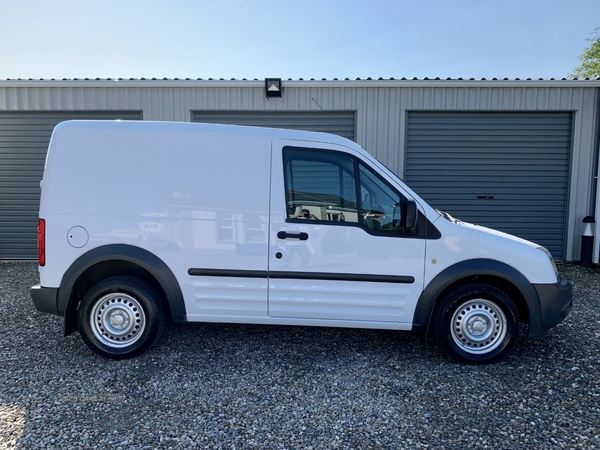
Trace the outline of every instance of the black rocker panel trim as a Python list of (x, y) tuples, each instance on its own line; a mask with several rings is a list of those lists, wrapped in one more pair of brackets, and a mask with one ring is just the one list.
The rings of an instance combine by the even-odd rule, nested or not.
[(267, 271), (251, 270), (239, 270), (219, 269), (197, 268), (190, 268), (187, 273), (192, 276), (205, 276), (222, 277), (245, 278), (267, 278)]
[(348, 281), (371, 282), (391, 283), (410, 284), (414, 283), (415, 279), (411, 276), (378, 275), (370, 274), (335, 273), (309, 272), (289, 272), (283, 271), (281, 272), (276, 271), (272, 272), (269, 272), (269, 278), (278, 279), (328, 280), (337, 281)]
[(215, 269), (211, 269), (189, 268), (188, 274), (194, 276), (213, 276), (228, 277), (251, 278), (290, 279), (315, 280), (348, 281), (371, 282), (392, 283), (411, 284), (415, 281), (414, 277), (410, 276), (378, 275), (370, 274), (335, 273), (311, 272), (273, 271), (269, 272), (265, 271), (241, 270)]

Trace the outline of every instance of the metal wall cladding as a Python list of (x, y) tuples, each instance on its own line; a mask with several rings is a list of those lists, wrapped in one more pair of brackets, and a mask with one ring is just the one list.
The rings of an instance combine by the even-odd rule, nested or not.
[(17, 111), (45, 110), (50, 111), (73, 111), (134, 110), (142, 111), (144, 120), (170, 120), (190, 122), (199, 112), (310, 112), (318, 115), (323, 111), (354, 114), (355, 141), (399, 175), (406, 175), (407, 113), (416, 111), (515, 112), (572, 112), (572, 132), (568, 189), (565, 260), (578, 259), (581, 219), (592, 212), (595, 199), (594, 180), (597, 170), (596, 154), (598, 143), (598, 91), (600, 84), (596, 81), (565, 81), (419, 80), (305, 80), (283, 81), (283, 97), (269, 99), (265, 98), (264, 81), (195, 80), (148, 80), (24, 81), (0, 81), (0, 110)]

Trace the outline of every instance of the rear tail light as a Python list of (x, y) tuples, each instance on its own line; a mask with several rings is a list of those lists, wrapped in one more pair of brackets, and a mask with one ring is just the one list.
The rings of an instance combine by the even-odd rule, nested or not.
[(39, 266), (45, 266), (46, 258), (45, 240), (46, 224), (44, 219), (39, 219), (38, 226), (38, 248)]

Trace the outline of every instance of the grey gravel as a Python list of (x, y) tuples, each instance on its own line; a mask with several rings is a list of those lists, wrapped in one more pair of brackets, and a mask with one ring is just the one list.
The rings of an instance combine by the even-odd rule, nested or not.
[(466, 448), (514, 449), (521, 448), (600, 448), (600, 270), (561, 265), (560, 270), (574, 284), (575, 306), (569, 318), (540, 340), (520, 339), (512, 353), (496, 364), (481, 366), (462, 365), (446, 359), (434, 345), (423, 346), (418, 336), (403, 332), (365, 330), (209, 324), (170, 324), (161, 340), (146, 354), (134, 360), (110, 361), (94, 355), (77, 334), (62, 337), (62, 318), (36, 312), (27, 289), (38, 280), (36, 263), (0, 261), (0, 448), (99, 448), (134, 449), (173, 448), (261, 449)]

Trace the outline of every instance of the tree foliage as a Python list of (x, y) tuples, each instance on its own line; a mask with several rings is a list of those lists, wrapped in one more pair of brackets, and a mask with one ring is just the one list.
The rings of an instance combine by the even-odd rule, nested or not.
[(586, 48), (580, 57), (581, 64), (578, 66), (570, 76), (577, 78), (600, 78), (600, 37), (599, 32), (600, 28), (596, 28), (595, 31), (596, 36), (586, 40), (592, 42), (590, 46)]

